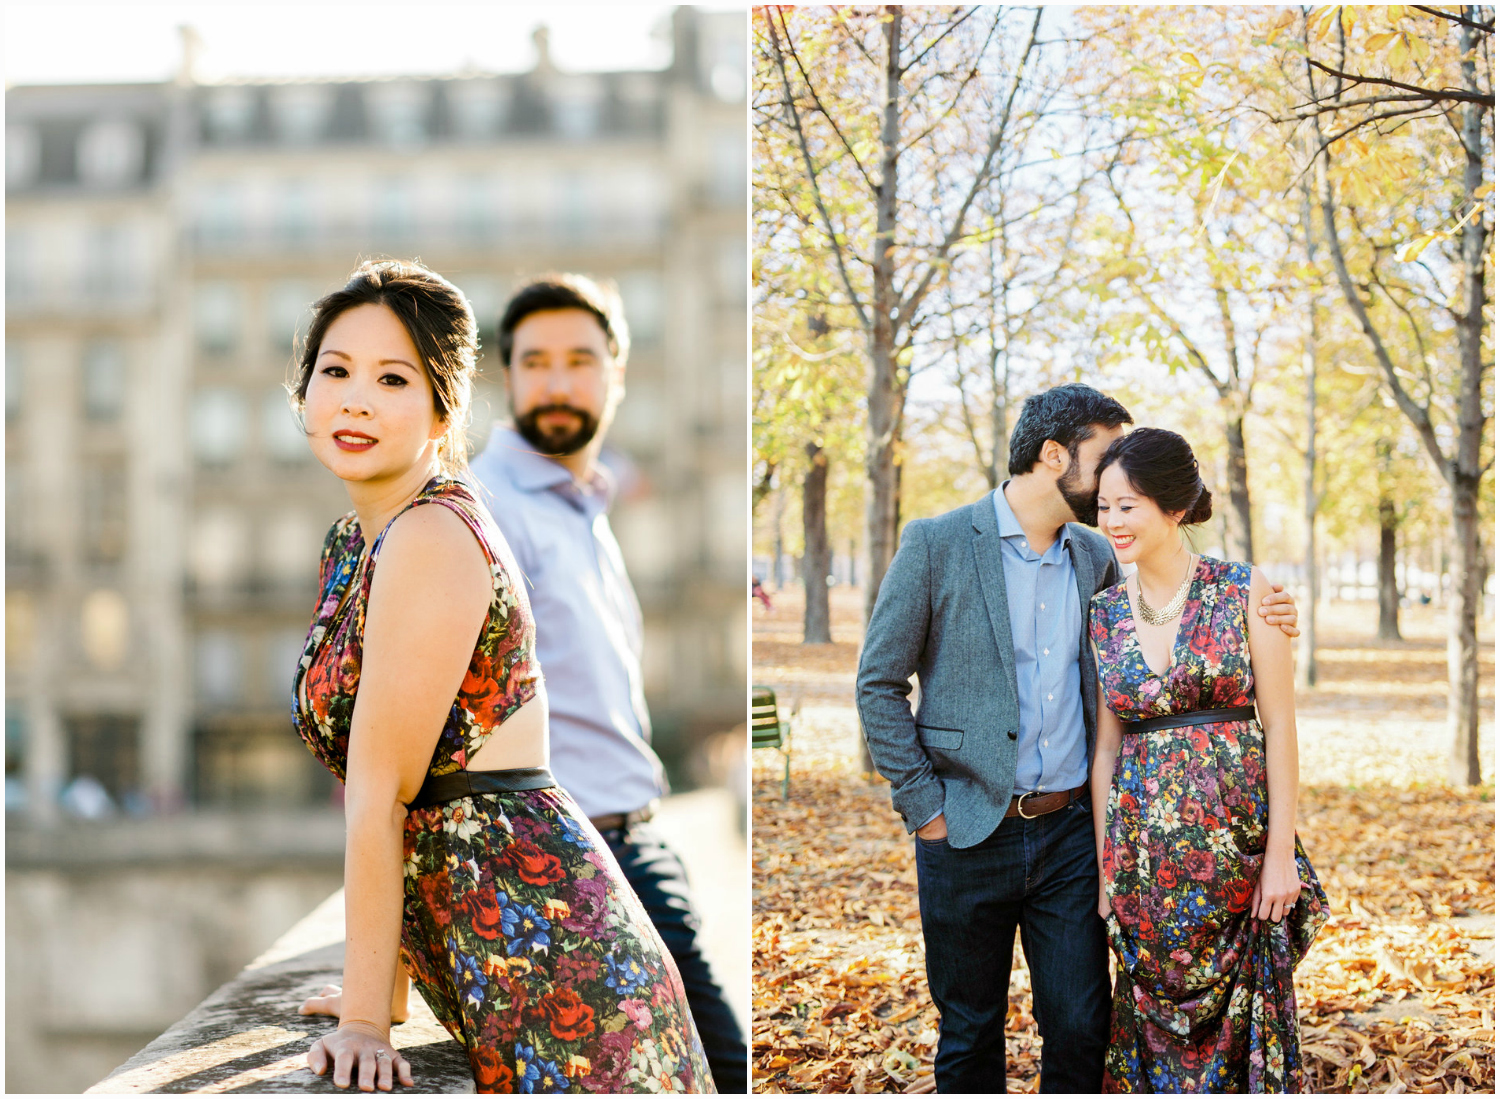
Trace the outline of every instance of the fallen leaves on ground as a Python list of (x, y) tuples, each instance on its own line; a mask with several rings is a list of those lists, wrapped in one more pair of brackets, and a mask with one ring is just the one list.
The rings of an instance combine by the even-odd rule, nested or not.
[[(1330, 899), (1333, 914), (1296, 974), (1307, 1090), (1322, 1092), (1494, 1092), (1494, 781), (1465, 791), (1441, 786), (1440, 710), (1330, 721), (1336, 708), (1309, 700), (1320, 714), (1315, 750), (1304, 755), (1299, 831)], [(916, 1092), (930, 1089), (938, 1022), (925, 979), (912, 844), (891, 809), (887, 784), (858, 774), (854, 762), (858, 733), (852, 703), (853, 645), (838, 633), (858, 609), (836, 606), (834, 646), (815, 646), (798, 676), (796, 645), (786, 643), (786, 621), (757, 622), (756, 680), (777, 687), (785, 707), (804, 700), (794, 731), (791, 797), (780, 801), (780, 766), (757, 752), (754, 791), (753, 1061), (758, 1092)], [(1018, 944), (1007, 1026), (1008, 1091), (1037, 1091), (1041, 1045), (1031, 1007), (1029, 975)], [(1441, 696), (1443, 669), (1419, 643), (1406, 672), (1393, 671), (1401, 650), (1385, 646), (1377, 659), (1344, 659), (1330, 693), (1360, 694), (1353, 669), (1419, 689), (1425, 675), (1437, 679), (1427, 696)], [(1360, 651), (1358, 640), (1328, 633), (1347, 653)], [(1358, 785), (1348, 785), (1349, 760), (1359, 760)], [(1421, 745), (1410, 741), (1412, 719), (1422, 723)], [(1490, 760), (1491, 731), (1482, 750)]]

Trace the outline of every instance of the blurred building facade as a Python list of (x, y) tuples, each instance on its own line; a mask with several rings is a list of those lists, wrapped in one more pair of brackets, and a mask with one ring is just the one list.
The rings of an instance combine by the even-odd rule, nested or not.
[[(621, 287), (634, 337), (624, 402), (609, 441), (638, 475), (613, 520), (647, 618), (646, 691), (665, 756), (745, 719), (746, 137), (745, 15), (680, 9), (672, 16), (673, 62), (666, 70), (571, 74), (555, 69), (539, 30), (536, 65), (527, 73), (199, 84), (188, 66), (173, 84), (11, 87), (6, 94), (6, 807), (35, 822), (117, 808), (144, 815), (189, 806), (285, 806), (325, 803), (333, 786), (291, 732), (289, 682), (312, 609), (321, 536), (348, 505), (342, 486), (312, 459), (288, 408), (284, 384), (309, 305), (367, 256), (417, 257), (456, 282), (473, 301), (487, 346), (508, 290), (527, 275), (563, 268), (611, 278)], [(508, 416), (497, 360), (484, 353), (471, 439), (481, 446), (494, 419)]]

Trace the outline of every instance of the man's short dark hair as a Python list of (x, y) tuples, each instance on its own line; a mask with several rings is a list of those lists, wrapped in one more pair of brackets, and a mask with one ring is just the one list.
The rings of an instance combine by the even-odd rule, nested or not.
[(1043, 444), (1050, 439), (1067, 449), (1071, 460), (1076, 461), (1079, 445), (1094, 434), (1094, 424), (1109, 427), (1133, 423), (1132, 417), (1121, 404), (1084, 383), (1071, 383), (1045, 390), (1026, 399), (1010, 440), (1008, 468), (1011, 476), (1028, 473), (1039, 460)]
[(629, 350), (629, 334), (620, 297), (612, 283), (600, 282), (583, 275), (568, 273), (553, 273), (540, 276), (526, 283), (512, 296), (498, 323), (498, 347), (501, 364), (510, 367), (514, 344), (514, 332), (524, 319), (534, 313), (567, 309), (580, 309), (594, 316), (604, 332), (610, 353), (617, 363), (623, 364)]

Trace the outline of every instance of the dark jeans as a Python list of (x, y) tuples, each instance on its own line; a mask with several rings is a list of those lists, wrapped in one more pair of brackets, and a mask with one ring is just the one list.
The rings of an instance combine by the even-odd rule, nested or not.
[(746, 1094), (748, 1086), (748, 1053), (740, 1027), (698, 944), (700, 921), (693, 907), (683, 863), (649, 824), (635, 824), (626, 829), (611, 829), (601, 833), (636, 893), (680, 971), (694, 1021), (706, 1053), (716, 1089), (721, 1093)]
[(930, 990), (942, 1016), (934, 1074), (938, 1092), (1003, 1093), (1006, 1089), (1005, 1025), (1016, 926), (1031, 973), (1034, 1013), (1042, 1040), (1041, 1092), (1098, 1093), (1102, 1083), (1111, 1001), (1104, 921), (1097, 914), (1098, 881), (1092, 821), (1087, 795), (1063, 809), (1034, 819), (1006, 818), (988, 838), (971, 848), (955, 849), (945, 841), (916, 840), (919, 898)]

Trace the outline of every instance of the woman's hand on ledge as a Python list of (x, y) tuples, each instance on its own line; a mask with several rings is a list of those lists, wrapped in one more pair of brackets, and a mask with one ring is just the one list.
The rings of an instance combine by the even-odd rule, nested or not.
[(414, 1086), (410, 1065), (372, 1025), (360, 1022), (342, 1024), (334, 1033), (315, 1040), (307, 1055), (308, 1065), (316, 1075), (322, 1076), (332, 1068), (333, 1083), (341, 1089), (355, 1082), (361, 1091), (390, 1091), (396, 1081), (407, 1087)]
[[(299, 1009), (299, 1015), (326, 1015), (338, 1018), (342, 1013), (341, 986), (329, 984), (324, 986), (320, 993), (305, 1000)], [(405, 1010), (397, 1010), (393, 1003), (392, 1024), (400, 1024), (406, 1022), (408, 1017)], [(398, 997), (404, 1005), (405, 997)]]

